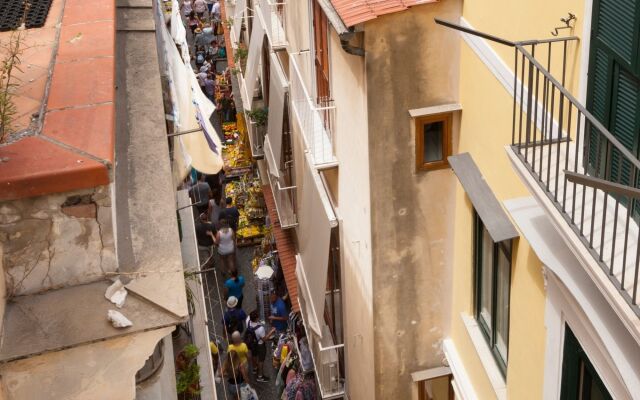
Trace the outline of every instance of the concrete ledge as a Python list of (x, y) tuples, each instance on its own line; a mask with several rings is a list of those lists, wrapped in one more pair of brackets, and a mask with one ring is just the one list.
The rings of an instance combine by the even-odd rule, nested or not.
[[(124, 306), (120, 310), (103, 296), (111, 281), (102, 281), (89, 284), (48, 291), (42, 294), (15, 297), (6, 307), (2, 343), (0, 351), (0, 363), (7, 362), (49, 352), (55, 351), (148, 330), (171, 326), (184, 322), (184, 320), (147, 301), (129, 292)], [(118, 310), (134, 324), (130, 327), (121, 329), (114, 328), (107, 319), (107, 310)]]

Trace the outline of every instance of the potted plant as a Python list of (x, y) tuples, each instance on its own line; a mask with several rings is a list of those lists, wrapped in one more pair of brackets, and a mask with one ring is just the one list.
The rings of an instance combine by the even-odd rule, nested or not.
[(246, 62), (248, 55), (248, 49), (245, 47), (240, 47), (235, 50), (234, 55), (234, 63), (242, 68), (242, 70), (245, 70), (246, 66)]
[(251, 120), (252, 121), (259, 127), (263, 127), (267, 125), (268, 121), (268, 108), (264, 107), (262, 108), (256, 108), (258, 109), (248, 111), (248, 115)]
[(200, 382), (200, 366), (197, 364), (196, 359), (199, 353), (198, 348), (192, 344), (187, 344), (180, 353), (176, 356), (176, 387), (179, 399), (184, 400), (197, 399), (201, 391)]
[(266, 129), (268, 121), (268, 108), (264, 107), (263, 108), (259, 108), (247, 112), (249, 118), (251, 122), (255, 123), (255, 136), (257, 140), (255, 146), (258, 148), (262, 148), (262, 144), (264, 140), (264, 136), (266, 135)]

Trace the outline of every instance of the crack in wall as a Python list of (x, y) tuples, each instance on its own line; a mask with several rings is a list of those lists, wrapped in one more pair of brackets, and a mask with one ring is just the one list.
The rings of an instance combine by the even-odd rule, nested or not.
[[(5, 246), (2, 257), (8, 298), (92, 282), (105, 278), (117, 266), (110, 252), (115, 252), (115, 239), (109, 224), (112, 223), (108, 188), (96, 188), (89, 193), (89, 200), (96, 207), (95, 214), (87, 217), (80, 213), (76, 216), (65, 213), (62, 208), (67, 204), (70, 198), (87, 196), (86, 192), (80, 192), (40, 197), (35, 199), (23, 199), (0, 204), (1, 209), (16, 217), (4, 220), (0, 226), (0, 239)], [(82, 268), (82, 260), (88, 262), (90, 268)]]

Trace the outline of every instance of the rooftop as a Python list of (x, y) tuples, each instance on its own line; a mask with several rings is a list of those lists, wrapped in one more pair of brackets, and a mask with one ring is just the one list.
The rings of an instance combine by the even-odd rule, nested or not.
[(346, 26), (348, 27), (374, 19), (380, 16), (405, 10), (412, 6), (436, 2), (440, 0), (330, 0), (333, 6)]
[[(16, 112), (11, 134), (6, 144), (0, 144), (0, 200), (8, 200), (93, 187), (109, 183), (114, 159), (114, 99), (115, 1), (91, 0), (53, 0), (44, 27), (22, 30), (21, 71), (15, 71), (14, 101)], [(5, 44), (10, 40), (11, 31), (0, 32), (0, 43)], [(8, 51), (3, 48), (0, 52), (0, 59), (4, 59)]]

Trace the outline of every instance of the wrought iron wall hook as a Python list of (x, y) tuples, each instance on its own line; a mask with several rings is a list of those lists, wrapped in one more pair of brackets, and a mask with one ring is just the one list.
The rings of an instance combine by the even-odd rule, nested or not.
[(551, 32), (551, 35), (556, 36), (558, 36), (559, 32), (557, 31), (564, 29), (572, 29), (573, 27), (570, 22), (577, 20), (576, 16), (572, 13), (568, 13), (568, 17), (567, 18), (563, 18), (559, 19), (566, 25), (564, 26), (554, 28), (554, 31)]

